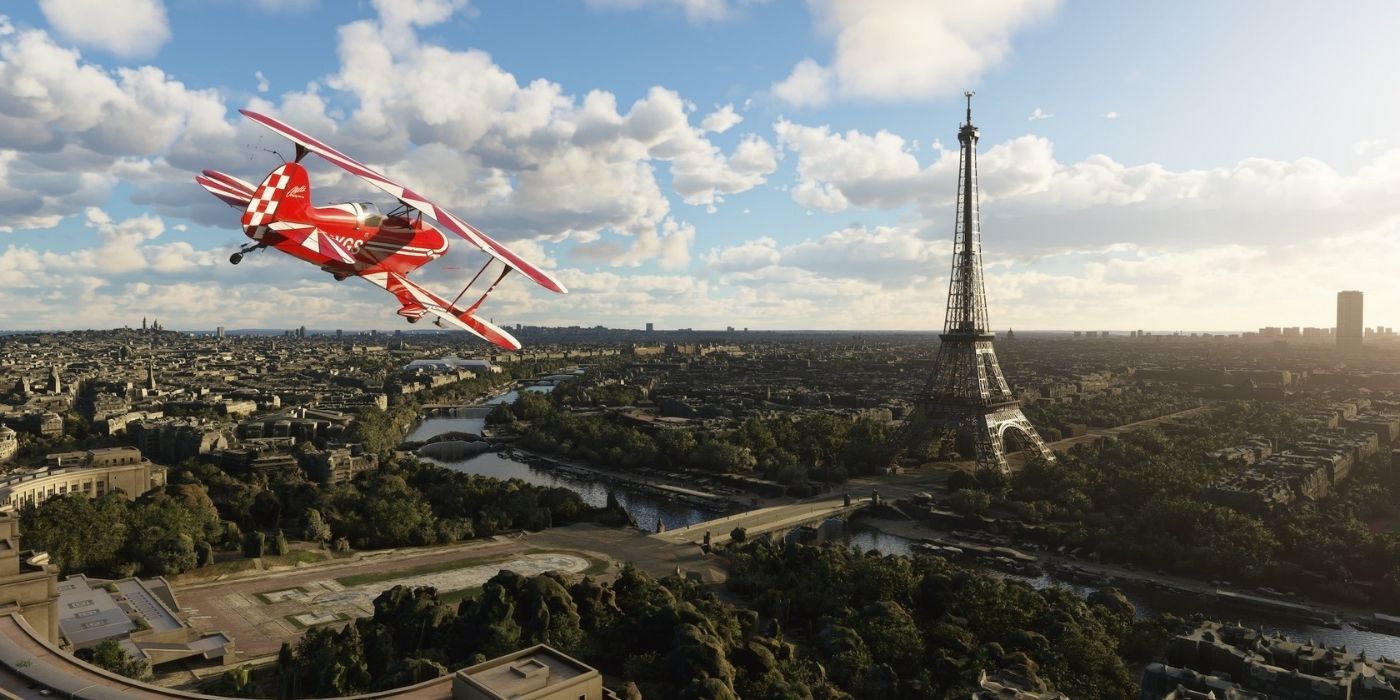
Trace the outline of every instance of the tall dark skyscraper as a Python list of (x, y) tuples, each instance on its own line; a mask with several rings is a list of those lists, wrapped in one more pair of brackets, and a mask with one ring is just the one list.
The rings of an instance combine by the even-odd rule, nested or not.
[(1363, 304), (1363, 293), (1359, 291), (1340, 291), (1337, 296), (1337, 312), (1336, 329), (1337, 347), (1341, 350), (1353, 350), (1361, 347), (1364, 333)]
[(1011, 432), (1024, 448), (1052, 461), (1054, 456), (1025, 416), (1002, 373), (993, 348), (994, 333), (990, 332), (983, 283), (976, 161), (976, 145), (980, 134), (971, 121), (971, 92), (967, 92), (967, 117), (958, 134), (961, 149), (954, 249), (944, 327), (934, 368), (922, 393), (916, 397), (914, 410), (896, 438), (899, 451), (924, 448), (934, 439), (941, 443), (951, 438), (960, 452), (974, 456), (980, 469), (1010, 470), (1005, 456), (1007, 432)]

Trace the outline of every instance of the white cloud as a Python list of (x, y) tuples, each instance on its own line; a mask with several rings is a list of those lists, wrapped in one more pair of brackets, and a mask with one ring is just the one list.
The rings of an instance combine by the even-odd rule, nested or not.
[(832, 132), (828, 126), (814, 127), (800, 125), (784, 120), (774, 125), (780, 147), (797, 153), (797, 183), (790, 192), (794, 201), (806, 207), (828, 211), (841, 211), (853, 206), (893, 208), (910, 203), (930, 185), (930, 178), (901, 137), (883, 130), (871, 136), (854, 130), (841, 134)]
[(39, 0), (40, 9), (51, 26), (67, 38), (81, 45), (103, 50), (124, 58), (134, 58), (154, 55), (171, 37), (164, 4), (161, 0)]
[(266, 93), (270, 88), (270, 84), (268, 80), (261, 70), (255, 71), (255, 78), (257, 82), (256, 88), (259, 93)]
[(984, 71), (1001, 63), (1009, 53), (1012, 34), (1049, 15), (1056, 5), (1055, 0), (1002, 0), (974, 3), (937, 3), (924, 0), (808, 0), (818, 28), (834, 38), (833, 56), (826, 66), (809, 57), (799, 62), (788, 77), (772, 86), (774, 95), (796, 106), (820, 106), (838, 98), (881, 100), (922, 99), (955, 93), (975, 82)]
[[(60, 47), (43, 31), (28, 30), (0, 38), (0, 214), (6, 227), (22, 228), (55, 226), (58, 220), (104, 200), (117, 180), (116, 174), (138, 168), (136, 161), (179, 149), (181, 140), (212, 130), (232, 131), (223, 120), (225, 108), (214, 90), (190, 90), (155, 67), (125, 68), (109, 71), (82, 60), (76, 50)], [(206, 157), (211, 149), (201, 148)]]
[(1052, 118), (1055, 115), (1044, 112), (1041, 108), (1036, 107), (1028, 118), (1028, 121), (1034, 121)]
[(851, 226), (814, 238), (810, 238), (788, 245), (782, 245), (769, 236), (737, 245), (710, 250), (704, 257), (707, 268), (719, 274), (748, 274), (747, 279), (767, 279), (796, 270), (830, 280), (843, 279), (863, 280), (879, 287), (905, 287), (928, 280), (944, 272), (951, 246), (947, 240), (927, 240), (914, 228), (900, 226), (880, 227)]
[(7, 36), (13, 34), (15, 30), (11, 20), (7, 15), (0, 14), (0, 36)]
[(262, 11), (277, 14), (283, 14), (304, 12), (314, 7), (318, 4), (318, 0), (254, 0), (254, 4)]
[(411, 38), (411, 31), (416, 27), (427, 27), (442, 23), (449, 19), (452, 15), (468, 6), (470, 0), (371, 0), (381, 22), (384, 32), (397, 41)]
[[(985, 202), (996, 202), (998, 213), (1053, 213), (1103, 207), (1136, 207), (1157, 211), (1170, 210), (1254, 213), (1283, 210), (1324, 212), (1333, 207), (1347, 206), (1344, 216), (1377, 210), (1395, 211), (1400, 205), (1383, 194), (1387, 187), (1400, 186), (1400, 149), (1381, 152), (1353, 175), (1344, 175), (1317, 159), (1303, 158), (1291, 161), (1257, 158), (1244, 159), (1234, 166), (1204, 170), (1171, 171), (1158, 164), (1126, 165), (1100, 154), (1068, 164), (1056, 160), (1050, 140), (1027, 134), (983, 149), (978, 159), (980, 192)], [(956, 193), (957, 152), (942, 150), (934, 161), (922, 166), (903, 138), (882, 130), (872, 135), (852, 130), (843, 134), (781, 120), (774, 125), (780, 147), (797, 154), (797, 183), (792, 189), (793, 200), (806, 207), (836, 212), (855, 207), (893, 209), (917, 203), (926, 209), (949, 204)]]
[(743, 121), (743, 117), (735, 112), (734, 105), (729, 103), (706, 116), (701, 122), (700, 126), (703, 130), (716, 133), (723, 133)]
[(636, 233), (630, 245), (626, 247), (611, 239), (600, 239), (574, 247), (574, 254), (581, 258), (602, 261), (614, 266), (627, 267), (637, 267), (645, 262), (655, 259), (663, 269), (674, 270), (686, 267), (690, 261), (690, 250), (695, 240), (695, 229), (691, 224), (678, 222), (669, 216), (659, 227), (644, 229)]
[[(647, 254), (672, 267), (687, 263), (694, 230), (673, 216), (656, 169), (669, 169), (669, 184), (685, 202), (713, 209), (726, 197), (759, 186), (777, 166), (777, 151), (761, 137), (747, 134), (728, 155), (709, 141), (703, 128), (692, 124), (686, 99), (659, 86), (621, 111), (613, 94), (597, 90), (576, 98), (545, 79), (521, 85), (481, 51), (456, 51), (418, 41), (392, 41), (390, 35), (448, 19), (464, 2), (382, 3), (383, 23), (363, 21), (341, 27), (341, 70), (328, 78), (329, 89), (359, 105), (347, 116), (333, 117), (319, 85), (283, 94), (276, 103), (254, 97), (250, 107), (281, 116), (430, 195), (504, 240), (538, 237), (595, 241), (603, 231), (639, 238), (615, 257), (619, 264), (636, 265)], [(6, 226), (20, 229), (47, 226), (105, 200), (119, 178), (134, 187), (133, 202), (154, 206), (159, 213), (229, 226), (228, 210), (189, 183), (190, 173), (211, 167), (256, 180), (273, 157), (255, 153), (258, 164), (248, 173), (248, 144), (274, 143), (247, 120), (228, 121), (229, 111), (216, 91), (192, 91), (154, 67), (107, 70), (54, 43), (43, 31), (27, 31), (0, 40), (0, 213)], [(356, 195), (358, 185), (333, 169), (313, 169), (313, 184), (322, 196)], [(730, 119), (731, 107), (715, 119)], [(269, 81), (258, 72), (259, 88)]]
[[(723, 20), (731, 16), (734, 10), (733, 3), (729, 0), (584, 0), (588, 6), (596, 9), (613, 10), (632, 10), (656, 7), (677, 7), (683, 11), (688, 21), (695, 23)], [(740, 3), (746, 4), (756, 0), (739, 0)]]
[(1389, 143), (1388, 139), (1381, 138), (1379, 139), (1372, 139), (1362, 140), (1354, 143), (1352, 149), (1355, 154), (1363, 156), (1382, 149)]
[(1110, 111), (1105, 114), (1103, 118), (1111, 120), (1119, 118), (1119, 113), (1115, 111)]

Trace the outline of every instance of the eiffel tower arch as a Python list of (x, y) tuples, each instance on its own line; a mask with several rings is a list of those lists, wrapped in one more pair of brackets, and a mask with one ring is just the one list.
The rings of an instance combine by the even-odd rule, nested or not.
[(967, 92), (967, 115), (958, 135), (961, 149), (953, 257), (944, 327), (933, 369), (923, 389), (914, 398), (912, 412), (894, 436), (895, 459), (932, 448), (940, 457), (953, 450), (975, 459), (979, 468), (1009, 473), (1006, 455), (1008, 433), (1016, 437), (1024, 451), (1053, 462), (1054, 456), (1023, 413), (1000, 368), (993, 345), (995, 335), (989, 331), (982, 273), (980, 219), (977, 190), (976, 146), (979, 134), (971, 119), (971, 92)]

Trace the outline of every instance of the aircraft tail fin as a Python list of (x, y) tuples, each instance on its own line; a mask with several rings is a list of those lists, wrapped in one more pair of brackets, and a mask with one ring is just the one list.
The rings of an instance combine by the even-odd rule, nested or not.
[(250, 230), (268, 226), (276, 221), (283, 220), (299, 221), (309, 205), (310, 192), (309, 179), (306, 169), (296, 163), (285, 163), (272, 171), (256, 189), (245, 210), (242, 220), (243, 227)]

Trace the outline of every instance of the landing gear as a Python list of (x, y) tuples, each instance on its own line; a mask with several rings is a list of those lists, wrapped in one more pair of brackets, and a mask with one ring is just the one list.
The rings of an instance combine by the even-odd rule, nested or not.
[(343, 281), (348, 278), (348, 274), (337, 273), (333, 275), (334, 280), (338, 282)]
[(409, 324), (413, 324), (417, 323), (420, 319), (422, 317), (407, 317), (407, 321)]
[(256, 250), (260, 250), (266, 246), (258, 243), (250, 243), (239, 248), (238, 251), (230, 255), (229, 260), (230, 264), (237, 265), (241, 262), (246, 254)]

